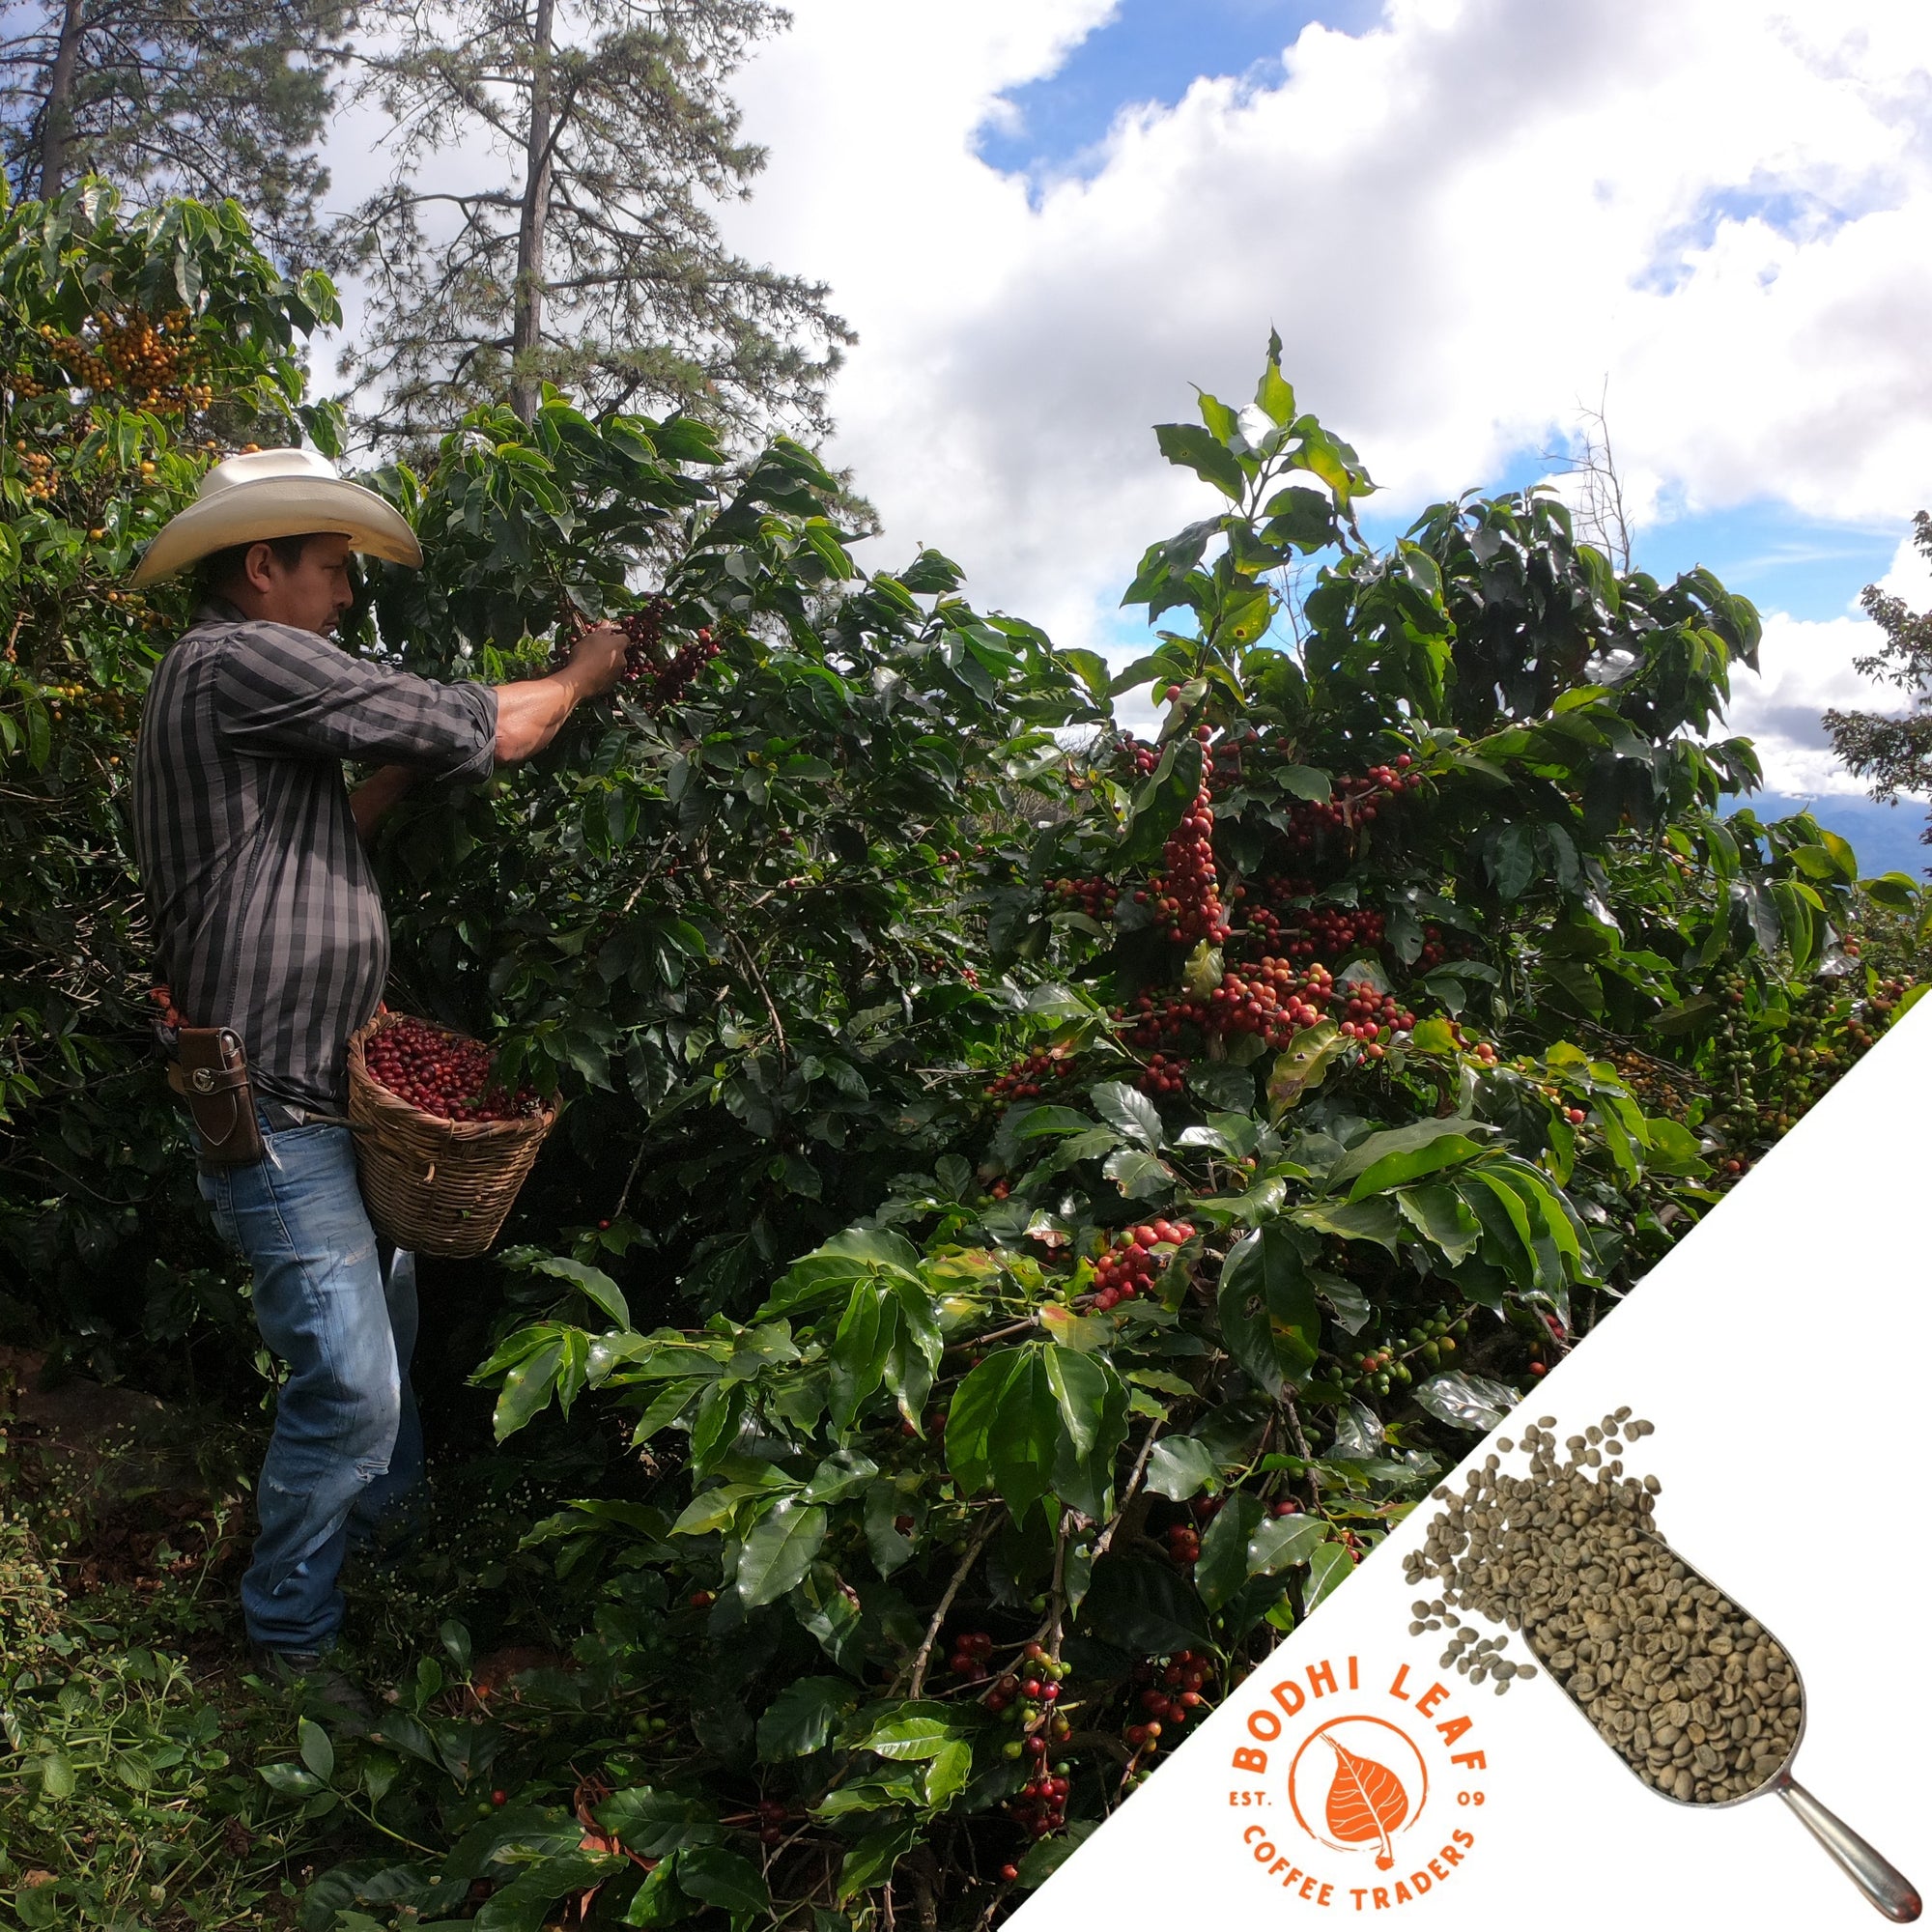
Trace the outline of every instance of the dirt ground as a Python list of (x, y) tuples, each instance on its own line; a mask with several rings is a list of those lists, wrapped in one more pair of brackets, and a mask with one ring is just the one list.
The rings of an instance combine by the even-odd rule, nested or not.
[(84, 1591), (118, 1583), (146, 1593), (160, 1589), (171, 1577), (210, 1566), (224, 1568), (239, 1555), (246, 1499), (238, 1492), (213, 1483), (195, 1463), (190, 1421), (152, 1395), (77, 1377), (47, 1378), (46, 1357), (34, 1350), (0, 1346), (0, 1435), (8, 1452), (0, 1462), (0, 1498), (14, 1486), (43, 1498), (51, 1492), (72, 1508), (74, 1541), (66, 1552), (70, 1582)]

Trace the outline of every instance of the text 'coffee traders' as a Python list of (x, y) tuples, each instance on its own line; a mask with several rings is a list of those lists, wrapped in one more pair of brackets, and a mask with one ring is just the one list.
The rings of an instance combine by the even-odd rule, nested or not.
[(1232, 1750), (1228, 1804), (1237, 1815), (1241, 1856), (1295, 1901), (1316, 1908), (1375, 1915), (1414, 1904), (1450, 1883), (1476, 1845), (1488, 1766), (1466, 1684), (1446, 1684), (1421, 1663), (1350, 1657), (1315, 1662), (1264, 1685), (1264, 1671), (1252, 1680), (1260, 1698), (1245, 1716), (1246, 1739)]

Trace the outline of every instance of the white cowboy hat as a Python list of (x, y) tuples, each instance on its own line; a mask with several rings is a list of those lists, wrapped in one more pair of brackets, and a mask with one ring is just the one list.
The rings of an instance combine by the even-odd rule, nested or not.
[(216, 464), (202, 477), (195, 501), (169, 521), (149, 545), (129, 580), (134, 586), (149, 584), (227, 547), (285, 536), (323, 533), (347, 535), (355, 550), (413, 567), (422, 564), (421, 547), (402, 515), (376, 493), (339, 477), (330, 461), (311, 451), (277, 447), (238, 455)]

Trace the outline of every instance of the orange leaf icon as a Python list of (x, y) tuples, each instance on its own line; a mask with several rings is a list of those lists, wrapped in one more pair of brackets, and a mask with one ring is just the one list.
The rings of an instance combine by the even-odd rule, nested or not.
[(1394, 1773), (1376, 1761), (1351, 1753), (1324, 1731), (1323, 1738), (1337, 1755), (1336, 1774), (1328, 1794), (1326, 1812), (1329, 1831), (1337, 1840), (1347, 1843), (1379, 1843), (1375, 1862), (1379, 1870), (1391, 1869), (1394, 1861), (1389, 1835), (1403, 1825), (1409, 1805), (1403, 1783)]

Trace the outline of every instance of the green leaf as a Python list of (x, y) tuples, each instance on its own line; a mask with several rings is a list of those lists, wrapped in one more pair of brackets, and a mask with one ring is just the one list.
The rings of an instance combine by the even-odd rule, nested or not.
[(1459, 1265), (1475, 1252), (1481, 1238), (1482, 1225), (1462, 1195), (1450, 1184), (1440, 1183), (1398, 1190), (1394, 1198), (1402, 1216), (1442, 1254), (1451, 1266)]
[(1455, 1117), (1419, 1121), (1404, 1127), (1368, 1135), (1341, 1157), (1326, 1178), (1330, 1190), (1350, 1186), (1349, 1201), (1356, 1202), (1473, 1157), (1480, 1150), (1477, 1137), (1493, 1137), (1495, 1128)]
[(862, 1610), (855, 1594), (832, 1565), (818, 1560), (789, 1599), (794, 1617), (831, 1661), (844, 1670), (857, 1671), (863, 1655)]
[(1255, 403), (1275, 426), (1286, 428), (1294, 418), (1296, 408), (1293, 387), (1282, 376), (1278, 355), (1271, 355), (1256, 389)]
[(1419, 1021), (1410, 1034), (1410, 1050), (1429, 1056), (1453, 1057), (1460, 1051), (1450, 1022), (1438, 1016), (1433, 1016)]
[(1328, 1536), (1328, 1526), (1318, 1518), (1299, 1514), (1268, 1518), (1258, 1525), (1248, 1540), (1246, 1556), (1247, 1576), (1275, 1575), (1281, 1570), (1307, 1559)]
[[(1325, 804), (1332, 798), (1332, 785), (1329, 774), (1318, 768), (1292, 764), (1277, 768), (1272, 774), (1275, 781), (1289, 795), (1304, 801)], [(1327, 514), (1324, 500), (1323, 515), (1325, 521)], [(1315, 493), (1299, 492), (1310, 497)]]
[(26, 1932), (48, 1932), (68, 1917), (66, 1903), (67, 1888), (53, 1880), (31, 1886), (19, 1885), (13, 1894), (14, 1909)]
[(944, 1808), (969, 1784), (972, 1776), (973, 1754), (971, 1744), (962, 1738), (948, 1742), (928, 1762), (924, 1780), (926, 1804), (936, 1809)]
[(1043, 1356), (1048, 1381), (1058, 1407), (1063, 1434), (1076, 1458), (1083, 1461), (1093, 1456), (1101, 1437), (1110, 1385), (1118, 1381), (1109, 1368), (1088, 1355), (1049, 1343)]
[(1119, 1149), (1104, 1161), (1102, 1172), (1105, 1178), (1115, 1182), (1123, 1198), (1132, 1200), (1157, 1197), (1172, 1188), (1175, 1178), (1173, 1171), (1154, 1154), (1132, 1149)]
[(1043, 1345), (1036, 1344), (990, 1353), (960, 1384), (949, 1413), (945, 1439), (949, 1464), (965, 1494), (990, 1488), (999, 1491), (1016, 1520), (1048, 1492), (1060, 1444), (1060, 1410), (1041, 1357)]
[(1055, 1400), (1061, 1428), (1051, 1476), (1052, 1489), (1067, 1505), (1095, 1520), (1105, 1515), (1115, 1462), (1128, 1431), (1127, 1392), (1113, 1369), (1098, 1357), (1049, 1342), (1041, 1355), (1046, 1380)]
[(1649, 1023), (1653, 1030), (1666, 1034), (1690, 1029), (1718, 1011), (1718, 1004), (1709, 994), (1697, 994), (1683, 1002), (1663, 1009), (1652, 1016)]
[(676, 1924), (693, 1916), (698, 1904), (681, 1889), (676, 1881), (681, 1858), (674, 1847), (668, 1850), (649, 1873), (625, 1909), (622, 1921), (628, 1925), (645, 1928), (658, 1928)]
[(898, 1315), (896, 1333), (885, 1362), (884, 1379), (905, 1419), (922, 1429), (920, 1419), (944, 1351), (944, 1341), (930, 1297), (923, 1284), (898, 1277), (890, 1286)]
[(1187, 1501), (1218, 1479), (1219, 1465), (1204, 1445), (1192, 1436), (1166, 1436), (1157, 1440), (1148, 1460), (1145, 1481), (1149, 1489), (1175, 1501)]
[(504, 1260), (528, 1270), (567, 1281), (621, 1328), (628, 1329), (632, 1326), (626, 1298), (617, 1284), (602, 1270), (568, 1258), (522, 1250), (515, 1251), (517, 1262), (507, 1253)]
[(1314, 1286), (1289, 1230), (1278, 1222), (1265, 1225), (1243, 1237), (1227, 1256), (1216, 1297), (1224, 1340), (1235, 1360), (1268, 1397), (1278, 1397), (1285, 1386), (1300, 1384), (1313, 1369), (1319, 1348), (1321, 1318)]
[(1413, 1399), (1426, 1411), (1453, 1427), (1486, 1433), (1499, 1425), (1521, 1399), (1514, 1387), (1459, 1371), (1435, 1375), (1413, 1389)]
[(1073, 1109), (1060, 1106), (1042, 1105), (1032, 1108), (1017, 1120), (1013, 1130), (1015, 1138), (1022, 1141), (1050, 1135), (1066, 1134), (1081, 1134), (1094, 1129), (1094, 1123), (1088, 1117)]
[(439, 1626), (439, 1638), (460, 1676), (468, 1677), (470, 1671), (472, 1657), (472, 1644), (469, 1632), (464, 1624), (454, 1619), (448, 1619)]
[(1197, 1592), (1209, 1612), (1219, 1610), (1250, 1576), (1246, 1555), (1250, 1539), (1266, 1516), (1261, 1500), (1242, 1492), (1228, 1495), (1203, 1534), (1200, 1554), (1194, 1573)]
[(1009, 1349), (991, 1352), (959, 1382), (949, 1408), (944, 1443), (949, 1466), (962, 1493), (970, 1495), (987, 1487), (991, 1479), (991, 1435), (1008, 1384), (1018, 1366), (1019, 1350)]
[(676, 1878), (681, 1889), (701, 1902), (735, 1915), (767, 1912), (771, 1905), (769, 1888), (757, 1867), (745, 1858), (723, 1847), (714, 1845), (695, 1847), (680, 1854)]
[(1311, 1612), (1351, 1575), (1353, 1565), (1346, 1547), (1333, 1542), (1321, 1544), (1311, 1553), (1308, 1559), (1309, 1577), (1303, 1591), (1304, 1615)]
[(1400, 1219), (1394, 1203), (1387, 1196), (1376, 1196), (1363, 1201), (1334, 1206), (1320, 1201), (1294, 1210), (1292, 1218), (1301, 1226), (1347, 1240), (1371, 1240), (1394, 1252), (1400, 1234)]
[(771, 1495), (771, 1486), (765, 1483), (739, 1482), (723, 1484), (698, 1490), (670, 1525), (672, 1535), (705, 1535), (727, 1527), (735, 1520), (740, 1505), (750, 1499), (765, 1499)]
[(580, 1850), (546, 1859), (515, 1877), (482, 1905), (472, 1922), (476, 1932), (542, 1932), (558, 1898), (591, 1889), (617, 1869), (622, 1861), (607, 1855)]
[(897, 1518), (913, 1513), (907, 1507), (909, 1499), (895, 1482), (883, 1481), (872, 1484), (866, 1493), (864, 1518), (867, 1545), (874, 1567), (882, 1577), (888, 1577), (911, 1557), (913, 1542), (897, 1528)]
[(838, 1893), (840, 1904), (889, 1879), (897, 1862), (917, 1842), (924, 1827), (916, 1819), (887, 1826), (864, 1835), (846, 1852), (839, 1874)]
[(1324, 1019), (1296, 1033), (1288, 1047), (1276, 1058), (1267, 1082), (1267, 1095), (1272, 1116), (1277, 1119), (1297, 1103), (1304, 1094), (1321, 1085), (1329, 1065), (1349, 1043), (1334, 1021)]
[(1166, 1655), (1209, 1641), (1208, 1620), (1199, 1596), (1167, 1563), (1111, 1553), (1095, 1563), (1081, 1617), (1095, 1635), (1135, 1657)]
[(1019, 1863), (1016, 1882), (1022, 1889), (1034, 1889), (1043, 1885), (1098, 1828), (1101, 1821), (1094, 1819), (1077, 1819), (1069, 1822), (1065, 1831), (1036, 1841)]
[(306, 1718), (298, 1719), (298, 1749), (302, 1762), (318, 1780), (326, 1784), (332, 1776), (335, 1760), (332, 1743), (324, 1728)]
[(1085, 1132), (1066, 1136), (1049, 1157), (1033, 1172), (1042, 1176), (1063, 1172), (1081, 1161), (1108, 1152), (1119, 1146), (1119, 1136), (1112, 1127), (1096, 1126)]
[(1096, 1112), (1108, 1122), (1142, 1148), (1150, 1151), (1157, 1149), (1162, 1140), (1162, 1123), (1158, 1110), (1150, 1097), (1129, 1085), (1120, 1082), (1101, 1082), (1092, 1088), (1089, 1097)]
[(881, 1776), (854, 1780), (830, 1790), (812, 1809), (821, 1819), (834, 1820), (865, 1813), (897, 1809), (923, 1802), (923, 1777), (904, 1773), (895, 1776)]
[(951, 1706), (931, 1701), (910, 1701), (887, 1706), (874, 1715), (863, 1714), (841, 1742), (846, 1747), (867, 1749), (893, 1761), (922, 1761), (932, 1758), (960, 1734)]
[(323, 1781), (311, 1772), (298, 1765), (284, 1763), (274, 1763), (258, 1767), (260, 1777), (279, 1796), (292, 1799), (311, 1797), (323, 1788)]
[(867, 1275), (854, 1282), (829, 1351), (832, 1373), (829, 1407), (834, 1426), (841, 1435), (851, 1428), (860, 1408), (881, 1386), (898, 1328), (898, 1304), (875, 1276)]
[(809, 1677), (792, 1681), (775, 1696), (758, 1720), (756, 1733), (758, 1760), (768, 1762), (805, 1756), (823, 1748), (857, 1702), (858, 1689), (846, 1678)]
[(670, 1382), (647, 1405), (634, 1428), (629, 1446), (640, 1447), (661, 1430), (678, 1419), (708, 1384), (698, 1378)]
[(1922, 885), (1906, 872), (1894, 871), (1859, 881), (1861, 891), (1879, 904), (1894, 909), (1907, 909), (1917, 903)]
[(1126, 867), (1150, 864), (1198, 794), (1205, 757), (1200, 742), (1190, 735), (1169, 741), (1155, 769), (1136, 794), (1129, 817), (1115, 856), (1116, 865)]
[(823, 1459), (801, 1493), (801, 1499), (808, 1503), (827, 1503), (842, 1500), (863, 1487), (878, 1474), (878, 1466), (866, 1455), (854, 1449), (841, 1449)]
[(553, 1327), (543, 1330), (546, 1338), (506, 1375), (494, 1413), (495, 1439), (499, 1444), (526, 1424), (547, 1406), (555, 1387), (565, 1352), (565, 1333)]
[(787, 1501), (780, 1504), (760, 1521), (746, 1542), (739, 1562), (736, 1588), (748, 1609), (772, 1603), (800, 1583), (825, 1540), (829, 1519), (825, 1508)]
[(1244, 495), (1246, 479), (1236, 457), (1206, 428), (1200, 425), (1169, 423), (1156, 426), (1155, 433), (1160, 453), (1172, 464), (1188, 468), (1238, 504)]
[(594, 1815), (604, 1831), (619, 1838), (628, 1850), (645, 1858), (663, 1858), (687, 1844), (706, 1842), (717, 1835), (716, 1812), (704, 1803), (673, 1792), (649, 1786), (638, 1786), (620, 1790), (597, 1807)]
[(1208, 1106), (1217, 1111), (1244, 1113), (1255, 1105), (1256, 1079), (1252, 1067), (1228, 1062), (1199, 1061), (1189, 1067), (1187, 1075), (1188, 1086)]

